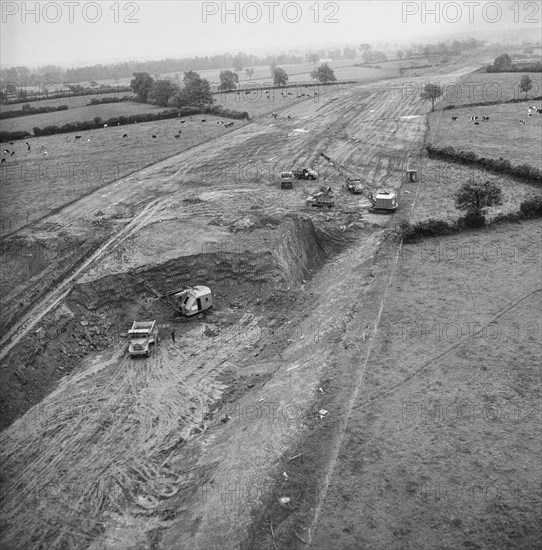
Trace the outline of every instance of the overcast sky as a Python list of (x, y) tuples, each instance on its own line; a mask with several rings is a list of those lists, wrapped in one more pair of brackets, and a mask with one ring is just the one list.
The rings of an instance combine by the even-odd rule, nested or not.
[[(481, 31), (493, 31), (497, 37), (502, 29), (540, 29), (541, 1), (462, 2), (350, 1), (242, 2), (211, 2), (176, 0), (165, 1), (107, 2), (70, 1), (20, 2), (2, 0), (1, 47), (0, 59), (2, 68), (20, 65), (35, 67), (47, 64), (71, 66), (127, 60), (156, 59), (228, 52), (261, 53), (299, 48), (306, 49), (319, 44), (377, 42), (423, 41), (424, 36), (440, 34), (444, 40), (452, 33), (465, 32), (474, 35)], [(439, 4), (438, 17), (431, 12)]]

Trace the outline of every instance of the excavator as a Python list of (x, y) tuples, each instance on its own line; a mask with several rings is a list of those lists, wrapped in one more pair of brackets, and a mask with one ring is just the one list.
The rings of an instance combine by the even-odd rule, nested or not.
[[(397, 196), (396, 191), (378, 190), (371, 184), (358, 178), (352, 178), (346, 172), (347, 169), (331, 159), (329, 156), (322, 152), (321, 155), (345, 180), (347, 189), (354, 194), (361, 194), (368, 199), (371, 203), (370, 213), (393, 213), (398, 209)], [(367, 188), (371, 188), (373, 192), (368, 191)]]

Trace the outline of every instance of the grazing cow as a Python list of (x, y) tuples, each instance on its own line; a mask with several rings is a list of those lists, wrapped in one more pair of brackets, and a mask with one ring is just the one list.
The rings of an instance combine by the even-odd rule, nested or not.
[(542, 114), (542, 109), (537, 109), (537, 113), (540, 114)]
[(122, 137), (124, 138), (128, 137), (128, 134), (125, 133), (125, 135), (124, 133)]
[(287, 117), (288, 120), (291, 120), (292, 117), (289, 115)]
[(105, 123), (103, 127), (106, 128), (109, 126), (106, 124)]
[(46, 151), (43, 152), (44, 156), (48, 156), (48, 152)]
[(452, 117), (452, 121), (456, 121), (457, 119), (457, 117)]
[(15, 151), (12, 151), (10, 155), (11, 156), (13, 156), (15, 153)]
[(3, 153), (6, 154), (10, 153), (10, 151), (6, 149), (5, 150), (4, 148)]
[(519, 122), (525, 124), (525, 122), (522, 118)]
[(31, 146), (29, 144), (28, 146), (28, 150), (27, 148), (28, 152), (31, 150)]
[(474, 122), (474, 125), (479, 125), (479, 122)]
[(484, 116), (483, 118), (482, 116), (482, 121), (489, 121), (490, 119), (490, 117), (488, 116)]
[(206, 119), (201, 119), (201, 123), (207, 122), (206, 121)]
[(180, 138), (181, 136), (178, 134), (173, 137), (177, 138)]
[(532, 113), (529, 112), (528, 115), (528, 117), (532, 117)]
[(185, 120), (181, 120), (179, 121), (181, 124), (187, 122)]
[(155, 139), (158, 137), (156, 135), (152, 135), (152, 138)]
[(9, 141), (10, 145), (14, 145), (14, 142), (10, 142)]
[(0, 162), (1, 163), (5, 163), (6, 161), (5, 157), (4, 159), (3, 157)]
[(75, 136), (75, 140), (81, 139), (82, 136), (78, 135), (80, 136)]

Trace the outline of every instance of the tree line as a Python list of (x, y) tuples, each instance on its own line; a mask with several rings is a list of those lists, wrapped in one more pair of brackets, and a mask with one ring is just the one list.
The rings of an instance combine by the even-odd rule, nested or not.
[[(99, 64), (67, 69), (57, 65), (46, 65), (32, 70), (25, 66), (0, 69), (0, 81), (4, 84), (30, 85), (30, 83), (64, 83), (85, 82), (110, 79), (117, 80), (129, 77), (135, 72), (147, 72), (155, 76), (164, 74), (197, 70), (232, 69), (238, 73), (243, 69), (258, 66), (297, 64), (307, 61), (315, 64), (321, 60), (353, 59), (361, 54), (365, 62), (383, 61), (384, 54), (373, 49), (367, 44), (362, 44), (357, 48), (350, 47), (327, 49), (311, 50), (304, 52), (296, 50), (290, 53), (283, 53), (276, 55), (257, 56), (240, 52), (234, 55), (226, 53), (209, 56), (199, 56), (183, 58), (168, 58), (160, 60), (142, 61), (130, 61), (107, 64)], [(456, 54), (483, 46), (482, 41), (472, 38), (466, 40), (442, 41), (435, 44), (422, 44), (414, 43), (401, 50), (398, 45), (384, 44), (384, 50), (389, 52), (394, 51), (394, 57), (400, 59), (423, 55), (446, 54)]]

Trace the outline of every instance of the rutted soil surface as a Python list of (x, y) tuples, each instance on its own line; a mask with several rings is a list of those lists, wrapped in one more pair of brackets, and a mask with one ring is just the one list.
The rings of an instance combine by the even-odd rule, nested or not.
[[(416, 97), (403, 97), (400, 82), (342, 89), (332, 101), (296, 105), (282, 111), (280, 119), (262, 118), (211, 144), (202, 145), (117, 182), (72, 205), (11, 241), (12, 265), (26, 260), (21, 251), (33, 240), (44, 242), (47, 228), (53, 245), (37, 246), (32, 253), (44, 258), (42, 271), (27, 269), (25, 285), (5, 282), (9, 310), (2, 323), (12, 331), (3, 342), (2, 384), (6, 404), (1, 456), (4, 466), (3, 543), (11, 548), (239, 548), (306, 547), (305, 541), (324, 549), (344, 536), (345, 544), (388, 544), (387, 534), (370, 540), (349, 524), (337, 523), (349, 537), (330, 528), (348, 502), (346, 488), (355, 486), (359, 464), (352, 457), (364, 453), (365, 423), (357, 399), (365, 398), (365, 376), (375, 376), (371, 391), (379, 396), (395, 375), (393, 358), (405, 355), (405, 349), (386, 355), (390, 343), (379, 329), (389, 295), (398, 300), (392, 282), (397, 270), (398, 238), (394, 228), (419, 198), (416, 184), (402, 185), (405, 164), (421, 151), (426, 130), (425, 110)], [(400, 214), (390, 217), (366, 214), (367, 199), (346, 193), (339, 173), (321, 159), (321, 152), (378, 186), (403, 190)], [(213, 289), (214, 310), (187, 322), (177, 318), (152, 292), (201, 283)], [(133, 360), (126, 355), (125, 332), (134, 319), (156, 318), (163, 338), (149, 359)], [(312, 166), (320, 172), (321, 182), (296, 182), (293, 190), (279, 190), (277, 174), (291, 164)], [(322, 184), (333, 187), (338, 205), (331, 211), (308, 210), (304, 199)], [(55, 259), (56, 234), (65, 242), (86, 243), (72, 269)], [(395, 526), (397, 540), (414, 544), (406, 526)], [(378, 441), (362, 459), (379, 465)], [(39, 287), (31, 297), (24, 292), (31, 286)], [(357, 507), (365, 503), (353, 494)], [(103, 232), (89, 239), (95, 228)]]

